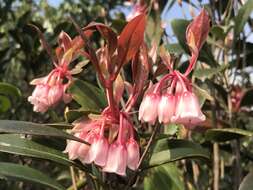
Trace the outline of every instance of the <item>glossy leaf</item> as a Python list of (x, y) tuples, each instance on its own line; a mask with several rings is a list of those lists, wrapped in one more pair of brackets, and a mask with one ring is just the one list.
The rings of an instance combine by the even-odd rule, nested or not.
[(248, 89), (245, 93), (244, 91), (242, 98), (240, 102), (240, 106), (252, 106), (253, 104), (253, 98), (252, 100), (253, 93), (253, 89)]
[(130, 21), (124, 28), (119, 37), (118, 42), (118, 59), (120, 63), (126, 63), (133, 58), (134, 55), (136, 54), (140, 47), (143, 42), (146, 19), (146, 15), (145, 14), (141, 14)]
[(235, 128), (223, 128), (221, 129), (211, 129), (207, 130), (205, 135), (205, 139), (210, 141), (211, 140), (221, 142), (227, 141), (244, 137), (251, 137), (253, 136), (253, 132), (241, 129)]
[(244, 178), (241, 183), (239, 187), (239, 190), (252, 190), (253, 186), (253, 171), (250, 171)]
[(224, 70), (229, 66), (224, 64), (222, 65), (221, 65), (215, 68), (207, 68), (195, 69), (194, 72), (194, 76), (198, 78), (204, 80), (202, 79), (210, 78), (219, 73), (224, 71)]
[(122, 77), (121, 74), (119, 74), (116, 79), (114, 83), (114, 99), (117, 104), (119, 103), (122, 97), (124, 90), (124, 82)]
[(84, 143), (86, 143), (80, 139), (61, 130), (51, 127), (47, 126), (43, 124), (39, 124), (30, 122), (19, 121), (11, 120), (0, 120), (0, 133), (7, 133), (22, 134), (26, 134), (42, 136), (49, 136), (56, 137), (78, 141)]
[(0, 152), (4, 152), (14, 154), (39, 158), (50, 160), (61, 164), (69, 166), (71, 165), (75, 165), (74, 161), (69, 160), (65, 154), (58, 150), (53, 149), (24, 138), (20, 138), (20, 135), (0, 134)]
[(199, 52), (199, 51), (203, 45), (208, 35), (210, 28), (210, 20), (207, 11), (204, 9), (202, 9), (202, 10), (198, 16), (194, 18), (194, 19), (188, 26), (186, 32), (186, 37), (187, 43), (193, 53)]
[(103, 37), (104, 38), (106, 39), (108, 43), (109, 55), (112, 55), (116, 49), (117, 47), (117, 36), (115, 32), (109, 27), (103, 24), (99, 23), (94, 23), (94, 22), (90, 24), (86, 27), (82, 29), (86, 30), (90, 30), (95, 29), (100, 32), (100, 33)]
[(144, 45), (142, 45), (140, 51), (136, 55), (133, 60), (132, 65), (132, 77), (134, 82), (133, 89), (133, 93), (134, 95), (138, 95), (142, 90), (148, 77), (149, 73), (149, 67), (148, 56), (147, 47)]
[(0, 95), (0, 113), (2, 113), (8, 111), (11, 107), (11, 102), (9, 98), (5, 96)]
[[(186, 42), (185, 31), (186, 33), (187, 26), (188, 26), (190, 22), (186, 20), (182, 19), (174, 19), (171, 21), (171, 25), (173, 32), (177, 38), (179, 44), (185, 52), (189, 54), (190, 52), (188, 47), (185, 42)], [(209, 65), (216, 66), (217, 64), (215, 61), (211, 51), (207, 45), (205, 44), (204, 44), (200, 52), (199, 59), (200, 60), (208, 63)]]
[(10, 109), (12, 105), (14, 106), (21, 98), (21, 94), (20, 90), (16, 87), (10, 84), (6, 83), (0, 82), (0, 113), (5, 112)]
[(171, 190), (184, 190), (184, 184), (182, 180), (182, 174), (177, 167), (173, 164), (167, 164), (165, 165), (160, 166), (150, 169), (148, 172), (147, 176), (145, 176), (144, 181), (144, 190), (153, 190), (158, 188), (162, 190), (168, 189)]
[(154, 147), (152, 154), (146, 167), (144, 164), (144, 168), (149, 167), (159, 166), (160, 165), (178, 160), (189, 158), (202, 158), (209, 159), (210, 155), (209, 156), (209, 152), (199, 145), (193, 142), (185, 140), (178, 140), (160, 139), (162, 140), (158, 140)]
[(66, 189), (65, 188), (57, 182), (50, 178), (46, 175), (39, 171), (29, 167), (17, 164), (10, 163), (0, 162), (0, 175), (7, 177), (5, 178), (13, 179), (17, 179), (21, 181), (25, 181), (37, 183), (45, 186), (50, 187), (53, 189), (62, 190)]
[(181, 46), (182, 45), (180, 45), (177, 43), (171, 43), (173, 44), (169, 44), (165, 45), (166, 50), (171, 54), (180, 54), (184, 53), (184, 51)]
[(234, 29), (235, 36), (238, 36), (243, 29), (249, 17), (253, 10), (253, 2), (252, 0), (248, 0), (240, 9), (238, 12), (237, 16), (235, 18), (235, 31)]
[(104, 93), (97, 87), (85, 81), (80, 80), (78, 79), (74, 79), (73, 84), (69, 87), (69, 91), (72, 95), (73, 99), (79, 104), (81, 105), (81, 109), (86, 110), (90, 110), (99, 111), (106, 106), (106, 102)]

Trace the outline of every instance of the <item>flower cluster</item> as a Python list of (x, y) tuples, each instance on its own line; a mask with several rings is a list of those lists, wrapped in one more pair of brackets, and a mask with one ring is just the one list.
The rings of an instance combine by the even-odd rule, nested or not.
[(154, 124), (158, 117), (159, 122), (167, 124), (168, 123), (172, 123), (183, 124), (187, 126), (192, 126), (204, 121), (205, 117), (201, 111), (197, 96), (193, 93), (191, 85), (188, 79), (183, 75), (177, 71), (173, 71), (172, 73), (165, 75), (156, 85), (151, 85), (147, 91), (141, 104), (139, 110), (139, 118), (140, 120)]
[[(46, 76), (41, 78), (34, 79), (29, 83), (36, 86), (31, 96), (28, 97), (28, 101), (32, 103), (34, 106), (33, 110), (36, 112), (40, 112), (42, 113), (46, 112), (49, 108), (54, 106), (58, 104), (62, 99), (66, 103), (70, 102), (72, 98), (70, 94), (66, 93), (66, 89), (69, 87), (72, 82), (72, 76), (71, 72), (67, 66), (75, 59), (78, 54), (83, 52), (79, 49), (83, 46), (83, 42), (80, 37), (77, 37), (72, 40), (66, 32), (61, 32), (58, 39), (59, 47), (56, 48), (56, 53), (57, 59), (53, 58), (52, 57), (55, 68)], [(44, 45), (46, 42), (42, 39)], [(45, 48), (49, 48), (48, 44)]]
[[(68, 141), (65, 151), (71, 160), (78, 159), (84, 164), (89, 164), (93, 163), (101, 167), (104, 172), (115, 173), (119, 175), (126, 175), (126, 169), (137, 170), (140, 164), (140, 149), (135, 137), (135, 132), (130, 112), (134, 108), (137, 101), (142, 93), (149, 76), (150, 66), (147, 46), (144, 41), (144, 34), (146, 22), (146, 17), (144, 7), (142, 7), (137, 16), (131, 19), (126, 25), (119, 36), (109, 27), (100, 23), (93, 23), (81, 29), (73, 20), (73, 22), (79, 34), (73, 41), (66, 33), (62, 32), (59, 37), (59, 46), (56, 50), (57, 59), (52, 59), (55, 67), (47, 76), (40, 79), (35, 79), (32, 82), (36, 87), (32, 95), (28, 99), (34, 106), (34, 111), (44, 112), (61, 101), (68, 102), (71, 100), (71, 95), (66, 93), (66, 90), (72, 82), (72, 75), (83, 69), (76, 69), (69, 70), (69, 64), (80, 55), (90, 60), (96, 70), (101, 86), (104, 90), (108, 105), (100, 115), (85, 116), (73, 123), (74, 127), (72, 130), (72, 134), (88, 143), (86, 144), (75, 141)], [(139, 109), (139, 118), (140, 120), (154, 124), (157, 118), (162, 123), (179, 123), (188, 126), (193, 126), (205, 120), (205, 116), (201, 112), (197, 97), (193, 92), (191, 83), (188, 77), (189, 73), (193, 70), (200, 50), (208, 34), (209, 28), (203, 28), (205, 22), (209, 20), (207, 13), (203, 10), (199, 16), (190, 24), (187, 30), (186, 39), (191, 51), (191, 56), (190, 63), (184, 75), (171, 67), (171, 61), (167, 59), (165, 54), (160, 56), (170, 72), (162, 77), (157, 84), (150, 85), (144, 97)], [(89, 41), (89, 36), (96, 31), (105, 39), (106, 44), (96, 51)], [(131, 61), (132, 63), (132, 84), (128, 83), (121, 75), (121, 70), (124, 65)], [(124, 102), (123, 94), (125, 89), (128, 91), (128, 100)], [(157, 53), (151, 53), (154, 61)], [(120, 107), (121, 99), (124, 106)], [(202, 27), (200, 31), (196, 29)]]
[(133, 170), (137, 170), (139, 159), (139, 146), (134, 137), (134, 129), (129, 117), (126, 113), (120, 113), (120, 121), (113, 121), (112, 118), (108, 112), (108, 109), (106, 109), (101, 115), (96, 118), (86, 120), (82, 119), (74, 123), (73, 131), (75, 134), (75, 136), (89, 143), (91, 145), (84, 144), (79, 142), (73, 141), (68, 142), (65, 152), (68, 152), (70, 159), (80, 159), (81, 162), (85, 164), (89, 164), (93, 162), (97, 165), (103, 168), (103, 171), (107, 172), (116, 173), (120, 175), (125, 175), (127, 167)]
[(186, 33), (186, 40), (191, 52), (191, 56), (188, 67), (184, 74), (183, 74), (176, 70), (173, 70), (171, 61), (169, 56), (163, 54), (161, 57), (164, 63), (167, 67), (170, 73), (165, 75), (157, 84), (151, 85), (147, 91), (141, 104), (139, 110), (139, 120), (140, 120), (154, 124), (158, 116), (158, 118), (161, 123), (173, 123), (182, 124), (189, 127), (199, 124), (205, 120), (205, 115), (201, 111), (199, 103), (197, 98), (192, 89), (191, 83), (187, 77), (194, 68), (200, 51), (207, 37), (210, 28), (209, 23), (209, 18), (207, 12), (203, 9), (199, 15), (188, 25)]
[[(66, 103), (67, 103), (72, 100), (71, 99), (71, 95), (66, 93), (65, 92), (71, 83), (72, 78), (68, 71), (64, 71), (61, 67), (58, 67), (53, 70), (45, 77), (40, 78), (32, 80), (31, 83), (32, 85), (36, 85), (36, 86), (31, 96), (28, 97), (28, 101), (32, 103), (34, 106), (33, 110), (36, 112), (40, 112), (43, 113), (47, 111), (49, 107), (55, 106), (57, 104), (62, 100)], [(65, 77), (68, 79), (68, 83), (64, 84), (63, 81)]]

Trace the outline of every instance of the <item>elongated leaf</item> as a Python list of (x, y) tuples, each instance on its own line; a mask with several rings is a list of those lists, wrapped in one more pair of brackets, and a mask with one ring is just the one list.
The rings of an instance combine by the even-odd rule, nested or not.
[(222, 142), (239, 138), (244, 137), (251, 137), (253, 136), (253, 132), (236, 128), (224, 128), (220, 129), (211, 129), (207, 130), (205, 135), (206, 139), (206, 140), (210, 140)]
[(22, 134), (26, 134), (44, 136), (49, 136), (56, 137), (78, 141), (83, 143), (87, 143), (82, 140), (61, 130), (41, 124), (36, 124), (36, 123), (20, 121), (10, 120), (0, 120), (0, 133), (7, 133)]
[(253, 98), (252, 100), (253, 93), (253, 89), (251, 88), (249, 89), (247, 89), (243, 94), (242, 98), (240, 102), (240, 106), (252, 106), (253, 104)]
[(238, 12), (237, 16), (235, 18), (235, 36), (238, 36), (243, 29), (249, 17), (253, 10), (253, 2), (252, 0), (248, 0), (240, 9)]
[(160, 139), (155, 145), (154, 150), (146, 167), (144, 164), (144, 168), (147, 167), (152, 167), (160, 165), (178, 160), (182, 159), (191, 158), (202, 158), (209, 159), (210, 156), (208, 151), (203, 148), (199, 145), (190, 141), (184, 140), (176, 140)]
[(109, 55), (112, 55), (116, 49), (117, 47), (117, 36), (115, 32), (109, 27), (103, 24), (99, 23), (96, 23), (94, 22), (90, 24), (86, 27), (82, 29), (87, 30), (94, 29), (98, 30), (103, 37), (104, 38), (106, 39), (108, 43)]
[(7, 83), (4, 83), (0, 82), (0, 113), (5, 112), (9, 109), (10, 109), (12, 105), (14, 105), (19, 101), (21, 97), (21, 93), (19, 89), (12, 85)]
[(184, 50), (185, 52), (189, 53), (189, 49), (186, 43), (186, 36), (185, 38), (186, 29), (190, 22), (188, 20), (180, 19), (175, 19), (171, 21), (171, 25), (173, 32), (176, 36), (180, 45)]
[(177, 43), (172, 43), (174, 44), (167, 44), (165, 47), (168, 52), (172, 54), (180, 54), (184, 53), (184, 49), (183, 51), (182, 46)]
[(54, 189), (60, 190), (64, 190), (64, 187), (62, 186), (57, 182), (47, 176), (41, 172), (30, 167), (16, 164), (10, 163), (0, 162), (0, 175), (4, 176), (7, 178), (13, 179), (17, 179), (23, 181), (27, 181), (41, 184), (42, 185), (50, 187)]
[(125, 63), (132, 59), (139, 49), (139, 48), (143, 42), (146, 19), (146, 15), (145, 14), (141, 14), (130, 21), (124, 28), (119, 37), (118, 42), (118, 53), (119, 61)]
[(171, 190), (184, 190), (184, 184), (182, 180), (182, 174), (177, 167), (173, 164), (168, 164), (160, 166), (150, 169), (148, 174), (144, 179), (144, 190), (153, 190), (158, 188), (159, 186), (159, 189), (164, 190), (168, 189)]
[(252, 171), (248, 173), (241, 183), (239, 187), (239, 190), (252, 190), (253, 186), (253, 171)]
[(65, 154), (60, 151), (53, 149), (24, 138), (20, 138), (20, 136), (19, 135), (1, 134), (0, 137), (0, 151), (2, 152), (6, 152), (8, 153), (21, 155), (46, 159), (65, 165), (69, 166), (71, 165), (75, 165), (74, 161), (69, 160)]
[(222, 65), (218, 66), (220, 67), (212, 68), (196, 69), (194, 72), (194, 76), (200, 79), (203, 79), (210, 78), (219, 73), (224, 71), (224, 70), (229, 66), (224, 64)]
[(5, 94), (11, 97), (12, 99), (13, 97), (13, 101), (17, 101), (20, 100), (21, 96), (21, 93), (19, 89), (15, 86), (8, 83), (2, 83), (1, 81), (0, 86), (0, 92), (1, 94)]
[(2, 113), (8, 111), (11, 107), (11, 103), (9, 98), (5, 96), (0, 95), (0, 113)]
[(92, 112), (97, 112), (99, 111), (106, 106), (105, 96), (103, 92), (97, 87), (89, 83), (78, 79), (74, 79), (74, 81), (72, 85), (70, 86), (69, 90), (72, 95), (74, 100), (79, 104), (81, 105), (81, 109), (84, 110), (89, 110)]

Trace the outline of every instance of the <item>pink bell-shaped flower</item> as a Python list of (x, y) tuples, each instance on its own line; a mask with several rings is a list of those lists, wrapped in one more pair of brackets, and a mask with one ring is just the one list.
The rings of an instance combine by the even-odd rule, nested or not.
[(160, 100), (160, 96), (158, 94), (154, 93), (147, 93), (144, 97), (140, 106), (139, 111), (139, 120), (146, 122), (149, 122), (150, 124), (154, 124), (156, 120), (158, 113), (158, 105)]
[(70, 95), (65, 93), (66, 88), (71, 84), (71, 77), (67, 76), (69, 80), (69, 82), (65, 84), (63, 84), (63, 75), (64, 75), (60, 69), (56, 68), (50, 72), (46, 77), (35, 79), (31, 82), (32, 85), (36, 85), (36, 86), (32, 94), (33, 95), (28, 97), (28, 101), (32, 103), (34, 106), (33, 110), (37, 112), (45, 113), (50, 107), (54, 106), (60, 102), (62, 99), (66, 103), (67, 103), (71, 100), (71, 96)]
[(195, 94), (194, 93), (189, 91), (185, 91), (179, 96), (178, 94), (178, 99), (175, 114), (171, 119), (172, 122), (186, 125), (191, 126), (198, 124), (204, 121), (206, 117), (205, 116), (201, 111), (199, 103), (197, 98)]
[(158, 107), (158, 114), (159, 122), (162, 123), (162, 122), (166, 124), (172, 121), (171, 120), (171, 119), (174, 114), (176, 105), (176, 97), (174, 95), (167, 93), (165, 94), (163, 94), (160, 100)]
[(126, 175), (127, 159), (127, 150), (125, 144), (124, 144), (116, 142), (112, 144), (111, 144), (109, 149), (108, 156), (106, 164), (103, 169), (104, 172), (117, 173), (115, 174), (122, 175)]
[(135, 170), (137, 169), (139, 160), (140, 158), (139, 146), (137, 142), (132, 138), (131, 137), (128, 141), (126, 147), (127, 145), (127, 165), (130, 169)]
[(103, 137), (99, 137), (95, 139), (90, 148), (88, 154), (88, 159), (86, 159), (86, 163), (90, 163), (94, 161), (94, 163), (100, 166), (104, 166), (106, 164), (108, 152), (109, 146), (107, 139)]
[(55, 84), (57, 85), (53, 85), (50, 89), (48, 95), (48, 103), (49, 105), (53, 105), (57, 103), (62, 99), (64, 91), (63, 90), (63, 85), (61, 84)]
[[(66, 149), (65, 147), (64, 153), (68, 153), (69, 159), (72, 160), (77, 159), (79, 157), (79, 153), (78, 152), (82, 143), (76, 141), (70, 140), (72, 141), (68, 141), (67, 144)], [(79, 138), (80, 138), (80, 133), (76, 133), (75, 136)]]
[(36, 86), (31, 96), (28, 97), (28, 101), (30, 102), (34, 105), (33, 109), (35, 112), (39, 112), (43, 113), (47, 111), (48, 107), (48, 98), (49, 86), (45, 84), (40, 84)]

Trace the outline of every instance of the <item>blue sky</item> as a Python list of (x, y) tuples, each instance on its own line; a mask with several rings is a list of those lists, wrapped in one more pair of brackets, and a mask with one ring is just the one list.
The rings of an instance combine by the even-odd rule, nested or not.
[[(166, 31), (168, 35), (172, 35), (172, 31), (170, 25), (170, 21), (176, 18), (181, 18), (192, 19), (189, 9), (190, 9), (189, 4), (183, 2), (181, 7), (177, 4), (179, 3), (174, 3), (173, 7), (168, 11), (164, 10), (162, 14), (161, 13), (161, 18), (168, 23), (168, 28), (167, 26)], [(48, 0), (48, 3), (52, 6), (56, 7), (64, 0)], [(253, 33), (251, 33), (246, 41), (253, 42)], [(249, 35), (250, 31), (250, 30), (248, 26), (245, 27), (246, 34), (248, 33)], [(199, 4), (197, 0), (191, 0), (191, 2), (198, 5)], [(196, 9), (192, 7), (193, 11), (194, 9), (195, 14), (199, 14), (197, 13), (201, 10), (196, 10)], [(208, 0), (202, 0), (202, 4), (205, 4), (209, 2)], [(252, 12), (251, 17), (253, 17), (253, 13)], [(181, 10), (183, 9), (184, 11)]]

